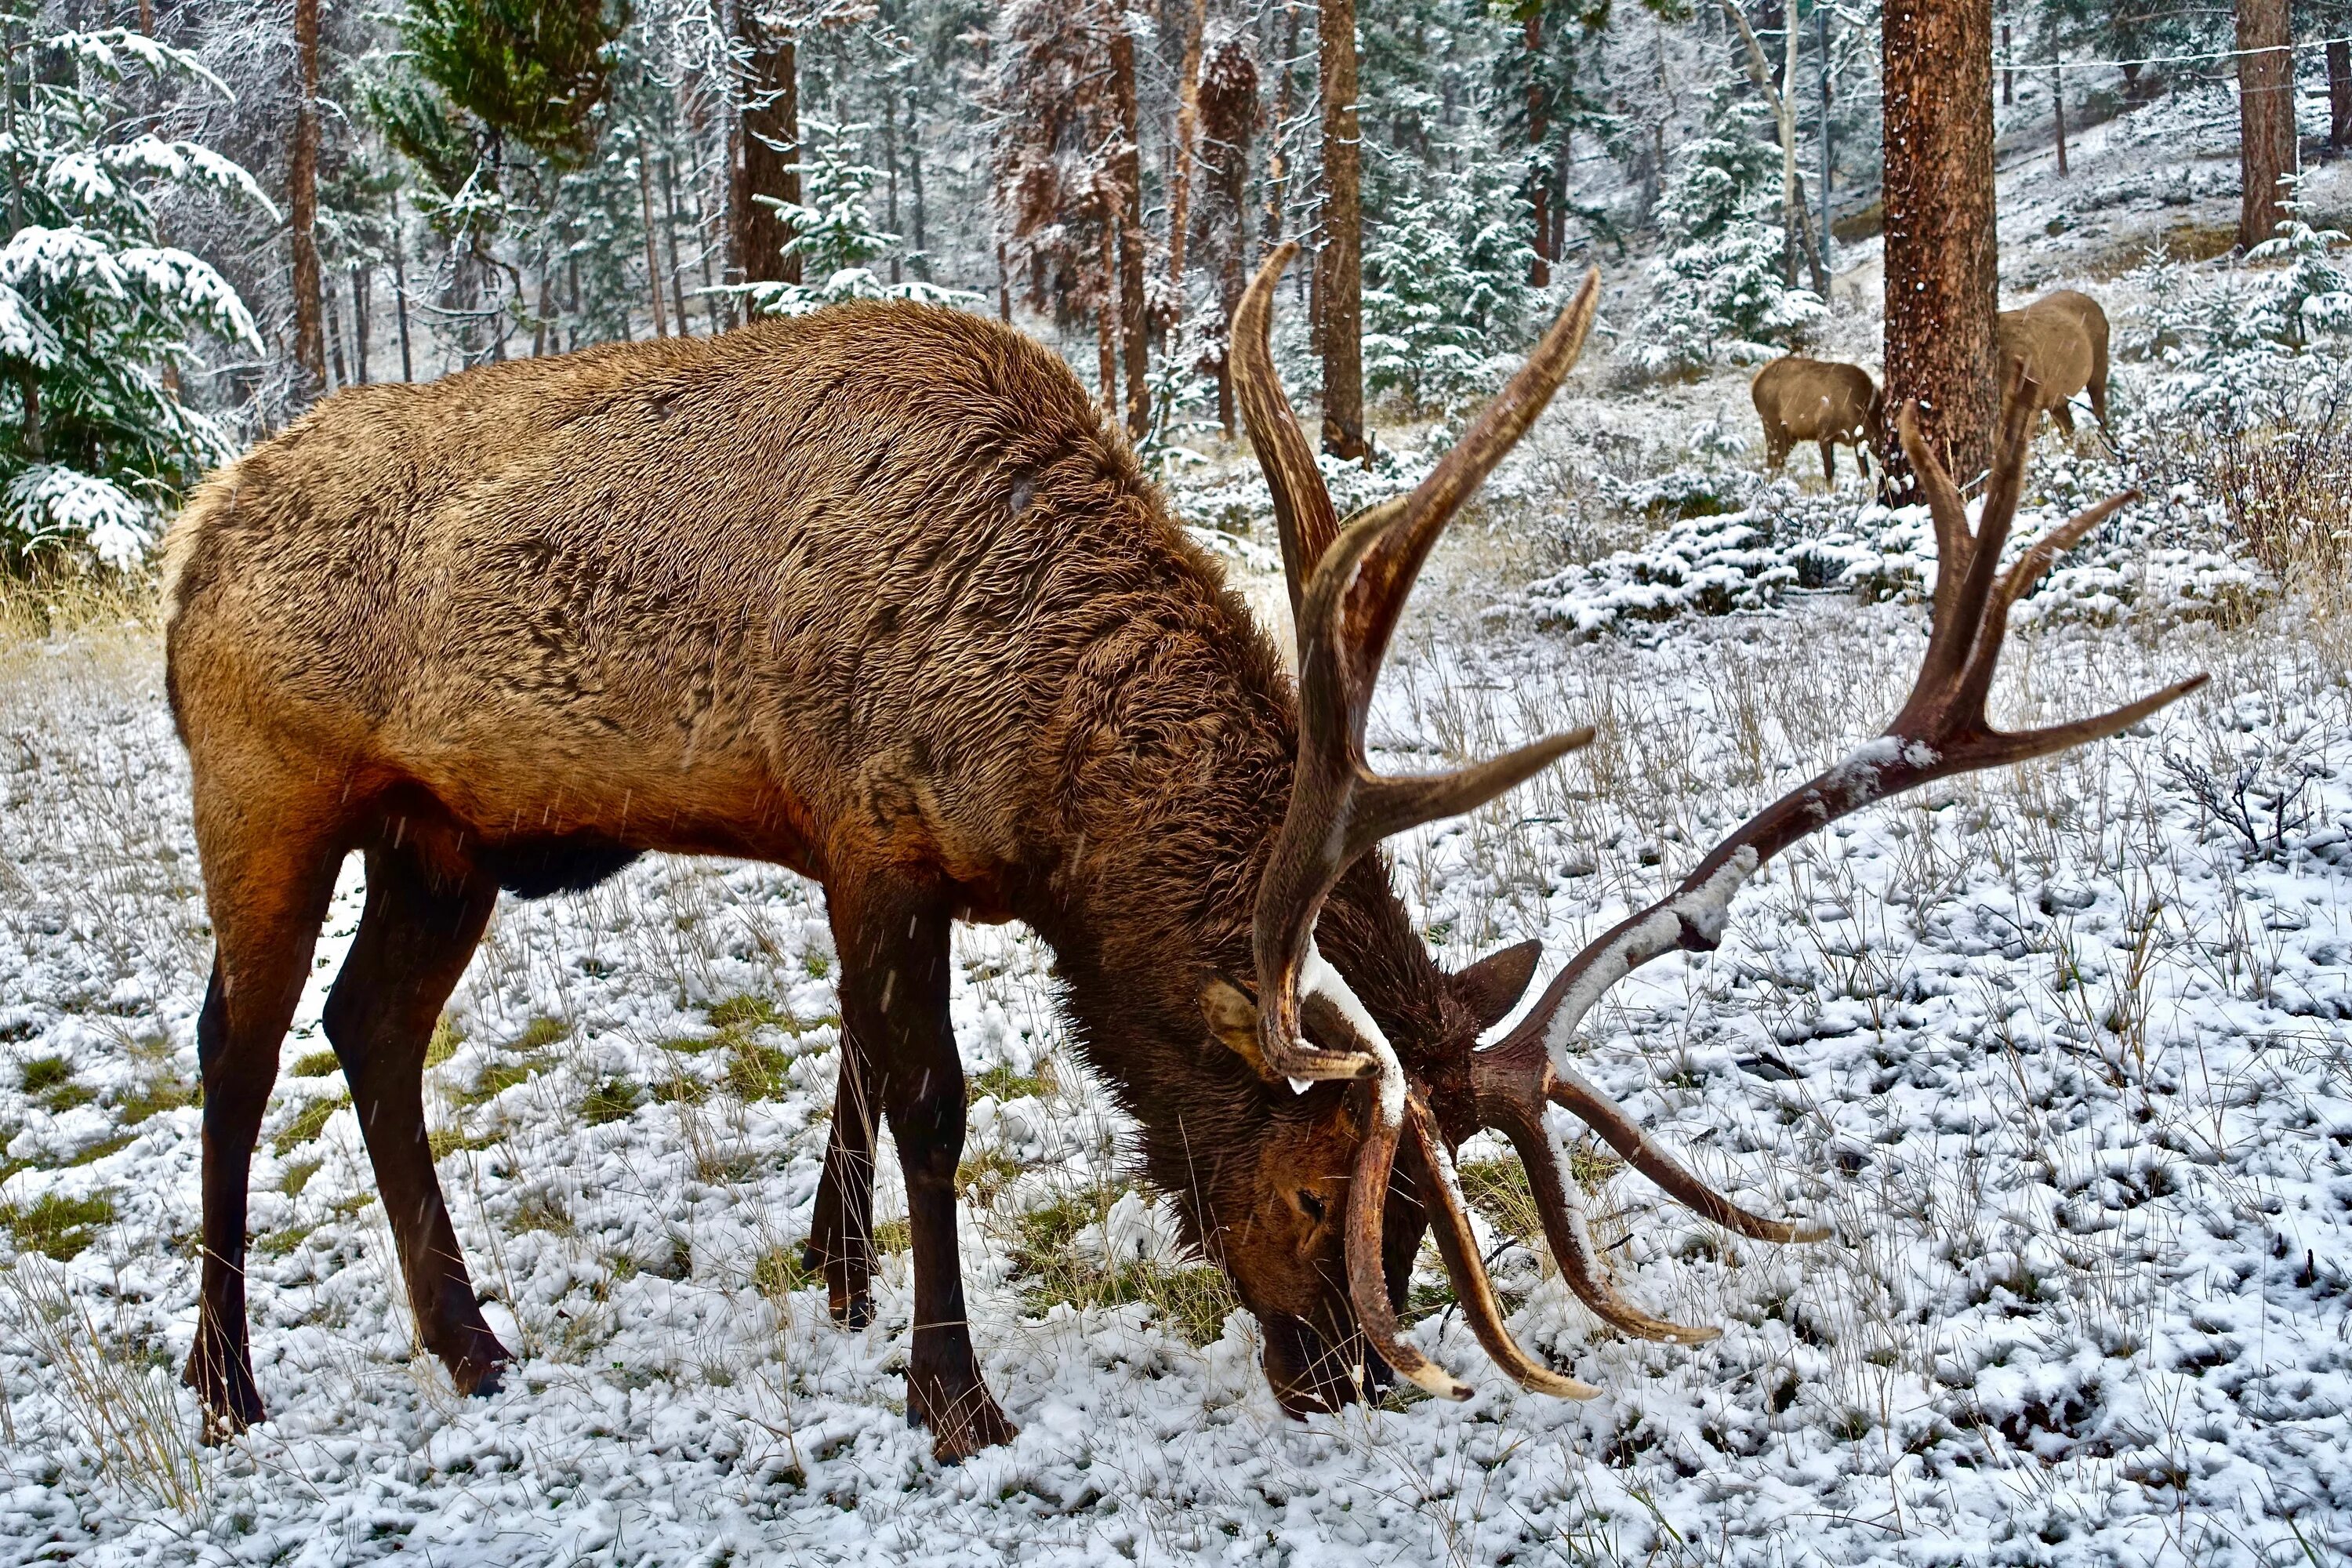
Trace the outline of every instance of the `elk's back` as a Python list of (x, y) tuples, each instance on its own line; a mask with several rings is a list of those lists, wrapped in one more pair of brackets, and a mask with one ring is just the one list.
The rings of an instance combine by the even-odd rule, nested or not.
[(1043, 349), (994, 323), (933, 309), (874, 304), (695, 340), (614, 347), (340, 395), (207, 482), (166, 544), (172, 697), (202, 785), (208, 769), (309, 766), (376, 790), (417, 786), (478, 836), (573, 835), (635, 846), (761, 854), (814, 870), (843, 852), (990, 866), (1013, 858), (1041, 812), (1039, 759), (1107, 720), (1101, 683), (1254, 631), (1212, 567), (1181, 538), (1076, 381)]
[(1875, 391), (1867, 372), (1854, 365), (1788, 355), (1764, 365), (1751, 381), (1751, 398), (1765, 423), (1798, 439), (1814, 439), (1866, 429), (1868, 411)]

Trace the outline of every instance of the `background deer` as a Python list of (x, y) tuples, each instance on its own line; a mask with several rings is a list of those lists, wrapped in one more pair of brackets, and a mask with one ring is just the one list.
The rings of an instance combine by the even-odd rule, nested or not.
[(1235, 385), (1273, 494), (1301, 643), (1297, 689), (1213, 565), (1184, 539), (1087, 391), (1044, 349), (987, 320), (920, 307), (857, 305), (707, 339), (624, 345), (340, 395), (210, 480), (168, 543), (169, 692), (193, 765), (195, 821), (217, 951), (197, 1034), (205, 1091), (204, 1291), (187, 1376), (221, 1429), (263, 1415), (248, 1359), (242, 1268), (247, 1169), (278, 1052), (341, 857), (365, 856), (368, 899), (324, 1021), (351, 1085), (423, 1339), (467, 1392), (494, 1387), (508, 1355), (479, 1314), (433, 1170), (419, 1090), (425, 1043), (503, 887), (527, 897), (590, 884), (645, 849), (759, 857), (822, 881), (839, 955), (844, 1039), (834, 1128), (809, 1246), (838, 1318), (868, 1314), (875, 1111), (889, 1121), (907, 1183), (915, 1276), (908, 1410), (950, 1458), (1012, 1434), (975, 1364), (957, 1265), (955, 1192), (965, 1091), (948, 1014), (950, 922), (1023, 919), (1053, 945), (1081, 1051), (1141, 1126), (1143, 1163), (1262, 1323), (1268, 1378), (1292, 1411), (1333, 1407), (1392, 1369), (1449, 1397), (1468, 1390), (1403, 1340), (1394, 1313), (1427, 1225), (1483, 1347), (1522, 1385), (1570, 1396), (1594, 1390), (1528, 1357), (1506, 1330), (1452, 1174), (1452, 1149), (1483, 1125), (1515, 1142), (1567, 1281), (1609, 1323), (1654, 1339), (1707, 1339), (1622, 1300), (1593, 1251), (1545, 1106), (1564, 1106), (1671, 1194), (1746, 1236), (1783, 1241), (1820, 1232), (1748, 1214), (1695, 1179), (1575, 1071), (1575, 1027), (1606, 986), (1659, 952), (1713, 945), (1731, 894), (1765, 858), (1834, 817), (1910, 784), (2112, 734), (2190, 689), (2192, 680), (2099, 719), (2017, 736), (1990, 730), (1981, 713), (2011, 601), (2120, 499), (2079, 516), (1995, 577), (2021, 471), (2025, 400), (2014, 396), (1979, 531), (1969, 534), (1950, 482), (1904, 427), (1933, 505), (1944, 565), (1919, 684), (1887, 734), (1767, 810), (1710, 854), (1676, 891), (1577, 955), (1503, 1043), (1477, 1049), (1533, 975), (1532, 943), (1450, 974), (1437, 968), (1390, 884), (1381, 838), (1493, 797), (1591, 738), (1582, 731), (1433, 779), (1372, 774), (1362, 746), (1378, 667), (1419, 568), (1450, 516), (1533, 421), (1578, 356), (1598, 292), (1591, 276), (1508, 387), (1420, 487), (1341, 528), (1271, 365), (1267, 318), (1286, 246), (1247, 290), (1234, 332)]
[(2109, 332), (2107, 319), (2096, 301), (2078, 291), (2060, 289), (2021, 309), (1998, 313), (1996, 333), (2002, 363), (2021, 360), (2034, 388), (2037, 409), (2047, 411), (2064, 433), (2074, 433), (2070, 398), (2086, 391), (2094, 416), (2103, 426), (2106, 424)]
[(1834, 487), (1833, 448), (1839, 443), (1854, 447), (1858, 468), (1866, 475), (1873, 457), (1883, 458), (1885, 437), (1882, 394), (1866, 371), (1855, 365), (1788, 354), (1767, 364), (1751, 379), (1751, 398), (1765, 431), (1768, 467), (1780, 471), (1793, 445), (1800, 440), (1818, 441), (1827, 482)]

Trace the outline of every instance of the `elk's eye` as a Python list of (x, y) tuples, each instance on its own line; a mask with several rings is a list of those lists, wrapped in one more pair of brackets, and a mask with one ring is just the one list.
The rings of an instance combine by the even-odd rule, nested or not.
[(1301, 1190), (1297, 1195), (1297, 1204), (1302, 1213), (1312, 1222), (1319, 1224), (1325, 1219), (1327, 1211), (1326, 1204), (1320, 1195), (1309, 1190)]

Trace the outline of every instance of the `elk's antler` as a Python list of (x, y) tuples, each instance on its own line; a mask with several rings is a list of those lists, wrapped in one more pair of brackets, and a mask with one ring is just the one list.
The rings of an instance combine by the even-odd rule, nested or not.
[[(1590, 729), (1552, 737), (1475, 766), (1440, 775), (1398, 778), (1373, 773), (1365, 759), (1365, 729), (1380, 665), (1418, 572), (1451, 516), (1538, 416), (1576, 360), (1597, 305), (1598, 274), (1593, 272), (1502, 394), (1412, 494), (1371, 508), (1320, 544), (1335, 513), (1301, 432), (1274, 375), (1267, 339), (1272, 291), (1297, 247), (1286, 244), (1258, 271), (1235, 318), (1234, 365), (1244, 418), (1274, 496), (1298, 626), (1300, 734), (1292, 796), (1261, 880), (1254, 921), (1259, 1057), (1270, 1071), (1299, 1079), (1373, 1078), (1374, 1116), (1358, 1159), (1348, 1218), (1349, 1290), (1366, 1336), (1401, 1374), (1451, 1398), (1469, 1391), (1402, 1342), (1380, 1274), (1379, 1218), (1396, 1148), (1409, 1125), (1437, 1194), (1433, 1211), (1460, 1294), (1484, 1343), (1524, 1381), (1561, 1394), (1590, 1392), (1538, 1366), (1508, 1341), (1424, 1105), (1410, 1093), (1402, 1064), (1367, 1010), (1315, 948), (1314, 925), (1327, 895), (1347, 867), (1389, 836), (1490, 801), (1593, 737)], [(1335, 1029), (1355, 1036), (1355, 1050), (1319, 1047), (1300, 1037), (1301, 993), (1328, 1002)]]
[(1548, 1238), (1570, 1284), (1598, 1316), (1633, 1335), (1688, 1342), (1715, 1336), (1651, 1317), (1620, 1300), (1608, 1284), (1587, 1237), (1564, 1154), (1543, 1124), (1546, 1103), (1566, 1108), (1662, 1189), (1716, 1223), (1751, 1237), (1780, 1242), (1822, 1239), (1824, 1227), (1763, 1219), (1716, 1193), (1652, 1142), (1636, 1123), (1574, 1068), (1571, 1050), (1579, 1025), (1603, 993), (1635, 968), (1672, 950), (1711, 951), (1719, 942), (1730, 899), (1769, 858), (1839, 817), (1934, 779), (2042, 756), (2124, 731), (2205, 683), (2201, 674), (2098, 717), (2020, 733), (1994, 730), (1983, 712), (2013, 604), (2055, 560), (2135, 495), (2116, 495), (2077, 514), (2029, 549), (2003, 574), (1999, 563), (2020, 496), (2035, 405), (2021, 363), (2012, 372), (1979, 526), (1971, 532), (1958, 489), (1919, 436), (1912, 406), (1898, 420), (1901, 440), (1927, 496), (1939, 551), (1929, 644), (1909, 699), (1884, 734), (1771, 805), (1716, 847), (1670, 895), (1621, 922), (1571, 959), (1523, 1021), (1498, 1045), (1473, 1054), (1471, 1072), (1478, 1121), (1507, 1136), (1526, 1166)]

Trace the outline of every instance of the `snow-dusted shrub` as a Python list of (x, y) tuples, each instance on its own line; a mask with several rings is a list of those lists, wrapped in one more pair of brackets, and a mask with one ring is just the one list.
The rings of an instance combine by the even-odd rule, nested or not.
[[(1931, 594), (1937, 568), (1932, 523), (1924, 506), (1888, 510), (1848, 491), (1807, 495), (1790, 482), (1737, 470), (1689, 470), (1632, 485), (1602, 483), (1622, 505), (1674, 519), (1662, 533), (1643, 543), (1536, 582), (1497, 609), (1587, 637), (1635, 624), (1773, 607), (1793, 591), (1835, 589), (1874, 599)], [(2124, 510), (2062, 561), (2012, 614), (2021, 625), (2043, 617), (2109, 621), (2129, 612), (2178, 620), (2235, 616), (2267, 590), (2263, 571), (2211, 547), (2214, 509), (2186, 489)], [(2007, 552), (2012, 557), (2062, 518), (2119, 485), (2111, 472), (2082, 475), (2062, 468), (2039, 486), (2042, 495), (2022, 510)]]
[(1678, 152), (1656, 213), (1672, 247), (1651, 266), (1652, 300), (1638, 321), (1625, 357), (1646, 376), (1686, 374), (1727, 359), (1738, 363), (1767, 359), (1801, 342), (1827, 314), (1826, 305), (1811, 289), (1791, 286), (1782, 276), (1786, 231), (1777, 221), (1777, 148), (1752, 137), (1728, 132), (1701, 139)]
[(856, 299), (895, 299), (961, 306), (974, 297), (919, 280), (886, 284), (872, 268), (898, 247), (901, 237), (877, 228), (871, 209), (871, 193), (885, 172), (858, 159), (858, 148), (870, 125), (835, 122), (812, 117), (804, 121), (804, 145), (814, 159), (795, 166), (803, 179), (804, 201), (795, 205), (763, 195), (753, 198), (775, 206), (791, 225), (793, 237), (783, 247), (786, 255), (800, 259), (804, 278), (823, 280), (799, 283), (762, 282), (738, 287), (760, 313), (782, 316), (803, 315), (835, 303)]
[(234, 289), (209, 263), (160, 242), (154, 200), (162, 186), (211, 185), (277, 216), (244, 168), (194, 142), (163, 140), (124, 115), (119, 89), (133, 75), (179, 73), (216, 87), (189, 56), (128, 30), (37, 31), (33, 13), (12, 6), (11, 26), (36, 32), (43, 68), (8, 78), (12, 131), (1, 141), (15, 198), (14, 230), (0, 256), (0, 565), (49, 557), (127, 570), (141, 562), (164, 514), (201, 473), (232, 450), (225, 427), (180, 401), (178, 374), (198, 362), (192, 340), (206, 335), (262, 350), (253, 321)]
[(1809, 289), (1788, 286), (1780, 273), (1784, 230), (1778, 226), (1745, 219), (1732, 222), (1717, 237), (1683, 246), (1652, 265), (1653, 300), (1636, 324), (1629, 357), (1648, 376), (1667, 376), (1696, 371), (1721, 361), (1753, 363), (1772, 358), (1801, 342), (1828, 315), (1825, 304)]
[(1512, 203), (1497, 200), (1488, 183), (1471, 178), (1391, 205), (1365, 253), (1363, 368), (1371, 390), (1398, 393), (1413, 410), (1449, 405), (1492, 388), (1502, 378), (1494, 348), (1519, 338), (1528, 311), (1530, 255)]

